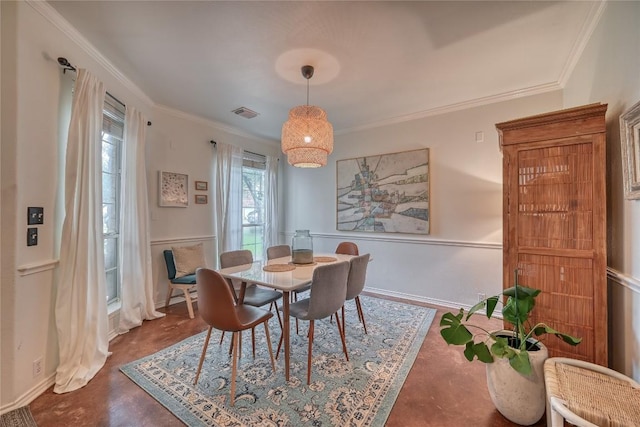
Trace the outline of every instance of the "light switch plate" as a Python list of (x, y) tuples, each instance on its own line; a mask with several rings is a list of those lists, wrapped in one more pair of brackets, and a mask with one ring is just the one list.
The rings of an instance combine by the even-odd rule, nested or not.
[(43, 224), (44, 220), (44, 216), (43, 207), (28, 207), (28, 225), (41, 224)]
[(34, 227), (32, 228), (28, 228), (27, 231), (27, 246), (34, 246), (38, 244), (38, 229)]

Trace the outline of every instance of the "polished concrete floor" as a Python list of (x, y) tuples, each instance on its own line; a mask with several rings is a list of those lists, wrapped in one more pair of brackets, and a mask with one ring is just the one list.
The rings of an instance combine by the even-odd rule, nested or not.
[[(110, 343), (110, 351), (114, 352), (108, 359), (104, 368), (82, 389), (61, 395), (53, 394), (52, 387), (32, 402), (30, 406), (34, 418), (40, 427), (57, 426), (88, 426), (157, 427), (182, 426), (182, 422), (119, 371), (121, 365), (158, 351), (206, 329), (205, 323), (196, 315), (196, 319), (189, 319), (185, 304), (179, 303), (169, 307), (164, 318), (147, 322), (127, 334), (116, 337)], [(403, 386), (386, 423), (386, 427), (441, 426), (451, 426), (498, 427), (515, 425), (503, 417), (493, 406), (487, 391), (484, 365), (478, 362), (470, 363), (464, 357), (460, 348), (447, 346), (440, 336), (438, 327), (442, 313), (450, 310), (439, 309), (411, 370)], [(490, 325), (498, 327), (502, 323), (491, 321)], [(545, 426), (544, 418), (536, 426)]]

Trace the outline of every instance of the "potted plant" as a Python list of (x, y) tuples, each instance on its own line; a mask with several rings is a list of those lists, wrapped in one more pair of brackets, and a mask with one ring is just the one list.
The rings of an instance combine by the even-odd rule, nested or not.
[[(544, 414), (545, 402), (543, 367), (544, 361), (548, 356), (547, 348), (535, 338), (547, 334), (553, 334), (574, 347), (582, 340), (558, 331), (543, 323), (530, 324), (529, 317), (535, 305), (535, 299), (542, 291), (518, 285), (518, 275), (516, 269), (515, 274), (514, 286), (504, 290), (500, 294), (484, 299), (469, 309), (467, 313), (461, 308), (457, 314), (450, 312), (443, 314), (440, 324), (442, 337), (449, 344), (465, 346), (464, 355), (469, 362), (477, 359), (487, 364), (487, 379), (490, 396), (497, 409), (508, 419), (519, 424), (528, 425), (536, 423)], [(489, 331), (479, 325), (470, 323), (469, 319), (476, 313), (483, 311), (490, 320), (499, 302), (504, 304), (502, 310), (503, 319), (513, 326), (512, 330)]]

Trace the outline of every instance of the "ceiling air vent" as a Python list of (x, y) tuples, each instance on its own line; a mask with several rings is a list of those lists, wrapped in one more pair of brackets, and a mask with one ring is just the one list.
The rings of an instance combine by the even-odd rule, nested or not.
[(255, 117), (259, 114), (258, 113), (249, 109), (245, 107), (240, 107), (231, 111), (236, 114), (245, 118), (250, 119)]

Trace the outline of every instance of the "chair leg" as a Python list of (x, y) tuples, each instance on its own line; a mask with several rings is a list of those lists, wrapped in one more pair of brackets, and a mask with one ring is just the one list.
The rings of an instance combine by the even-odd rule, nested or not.
[(222, 343), (225, 335), (225, 331), (222, 331), (222, 332), (219, 344), (220, 346)]
[[(275, 310), (279, 324), (282, 330), (283, 325), (282, 322), (281, 315), (280, 315), (277, 303), (274, 301), (273, 303), (272, 301), (272, 306), (275, 306)], [(270, 308), (271, 310), (271, 307)]]
[(231, 396), (230, 405), (234, 407), (235, 399), (236, 378), (237, 368), (237, 360), (239, 356), (238, 352), (240, 344), (240, 332), (233, 332), (233, 341), (237, 341), (236, 346), (235, 344), (233, 348), (232, 363), (232, 367), (231, 390)]
[(307, 380), (307, 384), (310, 385), (311, 372), (312, 364), (312, 347), (314, 335), (314, 321), (315, 320), (311, 319), (309, 325), (309, 331), (308, 354), (308, 359)]
[(183, 289), (184, 294), (185, 296), (185, 300), (187, 305), (189, 316), (192, 320), (195, 317), (194, 314), (192, 303), (192, 299), (191, 298), (188, 290), (187, 289)]
[(281, 334), (278, 345), (275, 357), (276, 361), (277, 360), (279, 356), (279, 353), (281, 349), (283, 342), (284, 338), (284, 334), (285, 333)]
[[(242, 331), (238, 331), (239, 337), (239, 341), (238, 346), (239, 344), (238, 353), (238, 358), (240, 358), (242, 353)], [(232, 337), (231, 343), (230, 341), (229, 355), (232, 355), (235, 345), (235, 341)]]
[[(347, 336), (346, 335), (346, 327), (345, 314), (345, 310), (344, 303), (341, 309), (342, 323), (342, 327), (343, 335)], [(336, 316), (337, 318), (337, 314), (336, 312)]]
[(349, 358), (346, 346), (345, 336), (343, 330), (343, 326), (340, 325), (339, 315), (338, 315), (336, 311), (335, 319), (336, 317), (337, 328), (338, 328), (342, 343), (343, 351), (345, 355), (347, 361), (349, 361)]
[(252, 328), (252, 347), (253, 357), (255, 360), (255, 328)]
[(275, 372), (276, 370), (274, 357), (272, 352), (272, 348), (269, 331), (268, 326), (268, 321), (265, 321), (264, 324), (265, 332), (268, 348), (270, 358), (272, 366), (273, 371)]
[[(297, 297), (297, 293), (293, 292), (294, 293), (291, 293), (292, 302), (297, 302), (298, 298)], [(296, 323), (296, 334), (299, 334), (299, 322), (297, 317), (295, 321)]]
[(165, 307), (166, 308), (168, 308), (171, 298), (173, 290), (173, 288), (170, 284), (169, 287), (168, 293), (166, 298)]
[(360, 319), (361, 319), (364, 329), (365, 334), (367, 334), (367, 331), (366, 324), (362, 308), (359, 296), (356, 296), (355, 299), (356, 305)]
[(199, 362), (194, 382), (194, 385), (198, 385), (197, 384), (201, 370), (205, 356), (211, 334), (213, 328), (210, 326), (207, 334)]

